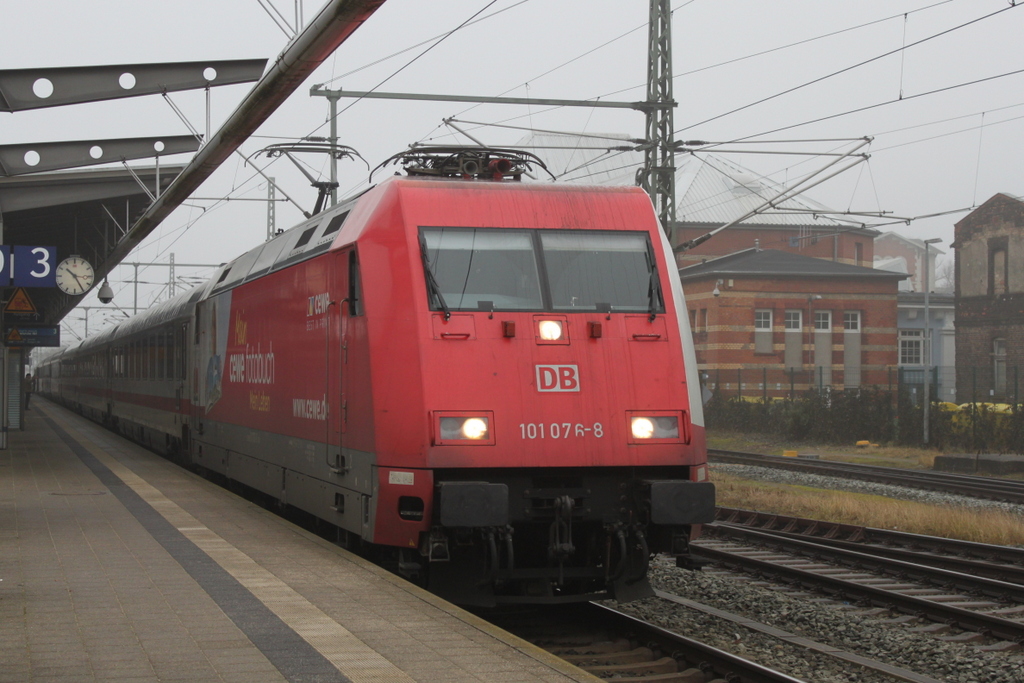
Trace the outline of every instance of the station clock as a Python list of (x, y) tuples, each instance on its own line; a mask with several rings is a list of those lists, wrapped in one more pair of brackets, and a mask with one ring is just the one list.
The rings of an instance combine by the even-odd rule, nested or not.
[(57, 287), (64, 293), (75, 296), (84, 294), (92, 287), (95, 277), (94, 270), (91, 264), (80, 256), (73, 255), (63, 260), (57, 267), (55, 275)]

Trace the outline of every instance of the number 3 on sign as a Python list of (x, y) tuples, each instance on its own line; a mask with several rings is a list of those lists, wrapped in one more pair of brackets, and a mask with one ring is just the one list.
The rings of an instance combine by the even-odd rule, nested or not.
[(5, 249), (2, 255), (4, 261), (3, 266), (0, 270), (5, 277), (0, 277), (0, 286), (6, 278), (8, 284), (18, 287), (56, 287), (55, 271), (56, 247), (42, 246), (15, 246), (13, 248), (13, 255)]

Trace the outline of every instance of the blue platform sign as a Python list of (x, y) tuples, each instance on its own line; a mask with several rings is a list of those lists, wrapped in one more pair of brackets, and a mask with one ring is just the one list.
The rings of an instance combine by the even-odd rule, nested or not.
[(56, 287), (56, 247), (44, 246), (20, 246), (0, 245), (0, 286), (35, 287)]
[(60, 331), (58, 326), (41, 326), (19, 325), (6, 328), (4, 336), (4, 341), (8, 347), (38, 346), (43, 347), (60, 347)]

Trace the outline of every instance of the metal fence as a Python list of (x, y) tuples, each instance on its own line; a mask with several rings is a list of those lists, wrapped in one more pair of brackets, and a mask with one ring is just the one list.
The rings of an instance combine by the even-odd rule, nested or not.
[[(1024, 387), (1024, 368), (938, 367), (930, 369), (893, 367), (871, 373), (875, 383), (849, 387), (824, 382), (824, 373), (793, 369), (710, 370), (702, 374), (708, 399), (705, 408), (707, 426), (780, 436), (791, 439), (851, 444), (859, 440), (974, 452), (1024, 453), (1024, 407), (1021, 392)], [(926, 374), (930, 376), (927, 417), (924, 396)]]

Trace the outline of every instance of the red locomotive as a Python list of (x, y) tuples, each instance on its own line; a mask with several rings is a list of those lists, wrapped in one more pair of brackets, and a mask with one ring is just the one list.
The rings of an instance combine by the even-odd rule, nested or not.
[(690, 539), (713, 514), (714, 488), (707, 478), (705, 437), (694, 353), (681, 289), (670, 252), (647, 195), (639, 189), (516, 182), (529, 157), (505, 152), (421, 154), (404, 157), (409, 177), (395, 177), (302, 223), (223, 266), (209, 282), (54, 356), (40, 370), (41, 391), (141, 442), (264, 493), (335, 525), (342, 542), (372, 544), (393, 568), (455, 602), (480, 605), (645, 595), (647, 561), (654, 552), (672, 553), (685, 567)]

